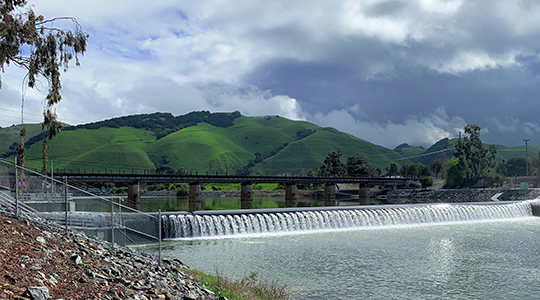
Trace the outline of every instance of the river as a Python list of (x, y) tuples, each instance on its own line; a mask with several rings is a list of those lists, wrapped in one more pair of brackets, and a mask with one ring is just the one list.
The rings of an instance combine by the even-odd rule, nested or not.
[(304, 234), (247, 238), (199, 239), (167, 241), (164, 245), (164, 256), (179, 259), (193, 268), (215, 274), (216, 270), (225, 277), (237, 279), (247, 276), (252, 272), (257, 272), (259, 278), (288, 286), (293, 299), (516, 299), (540, 299), (540, 262), (537, 258), (540, 247), (540, 217), (520, 217), (512, 219), (495, 221), (467, 222), (449, 224), (369, 228)]

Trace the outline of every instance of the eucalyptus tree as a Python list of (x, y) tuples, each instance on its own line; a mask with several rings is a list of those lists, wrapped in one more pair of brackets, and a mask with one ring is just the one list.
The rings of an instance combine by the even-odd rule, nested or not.
[(497, 151), (496, 147), (492, 144), (487, 147), (485, 147), (480, 138), (481, 127), (475, 124), (469, 124), (465, 126), (464, 136), (459, 138), (455, 145), (456, 152), (454, 156), (458, 159), (458, 167), (464, 171), (466, 176), (467, 185), (471, 185), (476, 183), (485, 169), (490, 167), (496, 155)]
[[(0, 0), (0, 68), (3, 74), (7, 66), (14, 65), (25, 69), (26, 73), (22, 83), (30, 88), (35, 88), (40, 77), (45, 78), (48, 84), (48, 90), (43, 111), (42, 129), (47, 131), (43, 143), (43, 168), (46, 169), (47, 159), (47, 139), (51, 140), (57, 136), (63, 126), (58, 120), (55, 105), (61, 101), (61, 70), (67, 71), (70, 63), (74, 58), (76, 65), (80, 65), (79, 58), (86, 50), (88, 35), (82, 31), (82, 28), (74, 17), (60, 17), (48, 19), (41, 15), (36, 15), (32, 7), (28, 5), (26, 0)], [(21, 131), (17, 160), (19, 165), (24, 166), (25, 161), (24, 138), (26, 131), (24, 127), (24, 119), (20, 119), (23, 124)], [(70, 23), (73, 29), (56, 27), (56, 25), (65, 21)], [(23, 92), (22, 109), (24, 108), (24, 94)], [(2, 88), (2, 80), (0, 76), (0, 88)]]

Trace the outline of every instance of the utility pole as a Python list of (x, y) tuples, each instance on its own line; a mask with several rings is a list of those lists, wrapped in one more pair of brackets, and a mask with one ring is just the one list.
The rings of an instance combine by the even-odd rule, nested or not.
[(529, 139), (522, 140), (525, 142), (526, 148), (526, 176), (529, 176), (528, 169), (528, 141), (530, 141), (530, 139)]

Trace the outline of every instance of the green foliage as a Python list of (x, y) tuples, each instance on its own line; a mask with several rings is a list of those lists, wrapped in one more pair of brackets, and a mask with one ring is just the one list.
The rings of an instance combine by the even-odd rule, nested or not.
[(304, 138), (314, 133), (317, 130), (307, 129), (302, 129), (296, 132), (296, 140)]
[(231, 299), (260, 300), (282, 300), (289, 299), (286, 287), (278, 285), (274, 282), (268, 282), (258, 279), (258, 272), (252, 272), (247, 276), (241, 280), (235, 281), (228, 280), (224, 278), (216, 270), (216, 276), (207, 274), (200, 271), (189, 269), (183, 269), (183, 271), (199, 281), (207, 288), (211, 290), (219, 296)]
[(164, 165), (159, 167), (155, 169), (156, 174), (169, 175), (171, 175), (175, 173), (174, 169), (168, 165)]
[(420, 185), (415, 182), (410, 182), (409, 187), (410, 188), (411, 188), (415, 189), (420, 187)]
[(465, 134), (463, 138), (458, 139), (455, 145), (456, 150), (455, 155), (460, 161), (460, 165), (465, 173), (466, 179), (466, 185), (474, 185), (478, 180), (483, 170), (490, 166), (497, 153), (497, 149), (493, 144), (486, 148), (483, 144), (480, 138), (480, 134), (481, 128), (475, 124), (468, 124), (465, 128)]
[(455, 157), (449, 160), (448, 160), (446, 165), (445, 188), (458, 188), (463, 187), (466, 182), (467, 178), (465, 168), (462, 163), (459, 159)]
[(342, 154), (339, 150), (337, 151), (328, 153), (328, 154), (322, 165), (319, 170), (319, 176), (331, 176), (342, 177), (346, 175), (347, 171), (345, 165), (339, 160)]
[(358, 154), (347, 157), (347, 161), (346, 166), (348, 176), (367, 176), (375, 174), (375, 169), (364, 155)]
[(203, 122), (210, 124), (216, 127), (220, 127), (224, 128), (233, 126), (233, 121), (241, 116), (240, 112), (228, 113), (211, 113), (208, 111), (201, 111), (199, 112), (193, 112), (175, 117), (170, 113), (159, 113), (135, 115), (120, 117), (93, 123), (85, 124), (66, 128), (66, 130), (87, 129), (98, 129), (104, 127), (116, 128), (125, 127), (130, 127), (144, 129), (155, 133), (157, 140), (179, 130), (196, 125)]
[(490, 180), (488, 181), (491, 182), (491, 185), (496, 187), (498, 186), (502, 186), (503, 182), (503, 178), (501, 175), (491, 171), (492, 170), (487, 169), (483, 171), (480, 177), (480, 179)]
[(430, 176), (424, 176), (420, 178), (420, 182), (423, 189), (427, 189), (425, 188), (430, 187), (433, 185), (433, 178)]
[[(41, 15), (36, 15), (31, 6), (27, 6), (27, 2), (23, 0), (10, 1), (0, 1), (0, 69), (4, 70), (7, 65), (13, 64), (24, 69), (27, 73), (23, 82), (30, 88), (34, 88), (39, 77), (45, 78), (48, 83), (48, 90), (44, 107), (42, 128), (47, 131), (46, 137), (50, 140), (56, 137), (64, 125), (57, 120), (55, 105), (61, 101), (61, 69), (66, 72), (72, 59), (79, 65), (79, 55), (83, 55), (86, 50), (87, 34), (83, 32), (79, 23), (73, 17), (65, 17), (46, 19)], [(25, 166), (25, 155), (24, 140), (26, 133), (24, 125), (21, 131), (17, 154), (18, 165)], [(58, 20), (68, 20), (72, 22), (74, 29), (57, 28), (54, 23)], [(42, 156), (44, 169), (47, 162), (47, 140), (43, 139), (43, 145)], [(2, 81), (0, 76), (0, 89), (2, 86)]]
[(424, 165), (420, 164), (412, 163), (407, 163), (400, 168), (400, 174), (403, 176), (409, 177), (416, 178), (420, 176), (427, 176), (431, 175), (428, 167)]
[(399, 167), (397, 163), (395, 162), (391, 162), (389, 166), (385, 168), (387, 173), (385, 174), (388, 176), (395, 176), (399, 174)]
[(507, 165), (505, 160), (500, 161), (502, 162), (497, 163), (495, 169), (497, 173), (503, 176), (508, 176), (508, 174)]
[(511, 158), (505, 163), (506, 171), (507, 176), (526, 176), (526, 165), (527, 163), (524, 157), (515, 157)]
[(441, 159), (435, 159), (431, 165), (430, 166), (430, 171), (434, 173), (436, 178), (438, 178), (443, 168), (443, 164)]

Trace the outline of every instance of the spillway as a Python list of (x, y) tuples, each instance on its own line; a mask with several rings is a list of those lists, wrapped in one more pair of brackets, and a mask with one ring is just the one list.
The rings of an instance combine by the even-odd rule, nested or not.
[(291, 232), (306, 232), (326, 230), (342, 230), (371, 227), (411, 225), (475, 221), (512, 219), (533, 216), (533, 205), (528, 201), (518, 202), (448, 204), (391, 205), (307, 208), (223, 211), (206, 211), (169, 213), (162, 216), (164, 236), (169, 239), (225, 237), (244, 235), (254, 235), (277, 234)]

